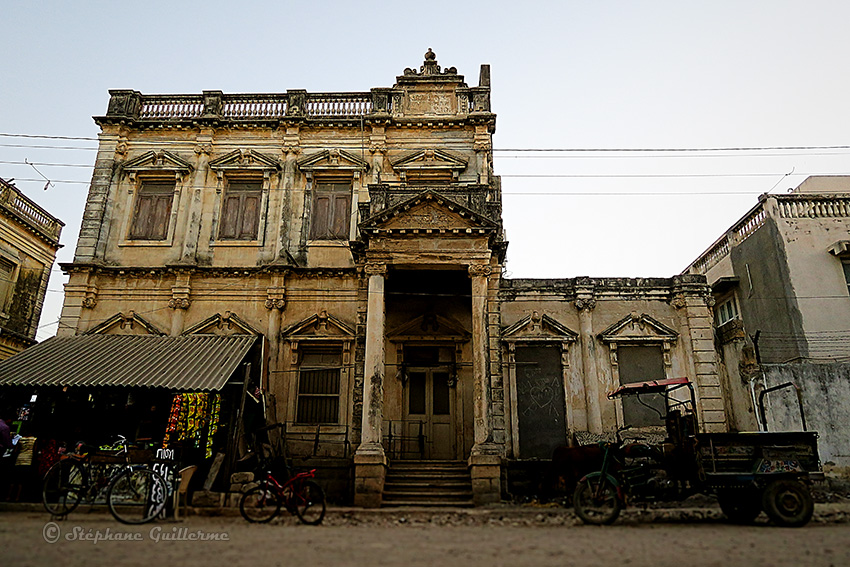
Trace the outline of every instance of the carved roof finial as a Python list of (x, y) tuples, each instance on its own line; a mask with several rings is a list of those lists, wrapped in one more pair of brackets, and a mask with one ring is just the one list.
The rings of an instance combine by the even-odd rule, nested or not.
[(429, 46), (428, 50), (425, 55), (425, 60), (433, 60), (437, 59), (435, 54)]

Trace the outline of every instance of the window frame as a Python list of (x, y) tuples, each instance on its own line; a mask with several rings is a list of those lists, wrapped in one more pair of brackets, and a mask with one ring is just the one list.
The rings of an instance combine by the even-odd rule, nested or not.
[[(727, 297), (717, 302), (713, 310), (715, 328), (718, 328), (735, 319), (740, 319), (740, 312), (736, 297), (733, 293)], [(727, 317), (720, 317), (724, 307), (731, 308), (731, 310), (727, 309), (730, 313)]]
[[(217, 240), (232, 242), (254, 242), (259, 239), (263, 201), (264, 181), (263, 177), (227, 177), (226, 185), (220, 207), (220, 217), (218, 229)], [(253, 197), (256, 201), (255, 216), (252, 229), (249, 233), (243, 231), (245, 218), (245, 201)], [(234, 197), (238, 200), (233, 234), (224, 234), (229, 228), (227, 221), (228, 205)]]
[[(324, 241), (330, 241), (349, 240), (351, 231), (351, 208), (353, 199), (354, 183), (352, 177), (320, 177), (313, 180), (309, 236), (309, 240)], [(329, 201), (327, 208), (327, 220), (323, 223), (319, 222), (320, 205), (319, 200), (327, 197)], [(323, 190), (322, 186), (331, 186), (335, 188), (328, 190)]]
[[(177, 180), (172, 178), (157, 177), (139, 178), (137, 188), (135, 192), (134, 201), (127, 234), (127, 240), (135, 242), (163, 242), (168, 240), (171, 229), (171, 221), (174, 197), (177, 190)], [(140, 226), (141, 212), (144, 202), (153, 201), (151, 208), (153, 212), (148, 213), (148, 219), (156, 216), (158, 203), (166, 203), (165, 210), (162, 214), (161, 231), (156, 232), (157, 221), (147, 221), (148, 226)], [(144, 191), (155, 187), (168, 188), (159, 191), (153, 190)]]
[[(343, 385), (345, 377), (343, 371), (343, 347), (307, 347), (300, 353), (295, 388), (295, 408), (294, 421), (296, 425), (341, 425), (343, 421)], [(302, 400), (316, 400), (319, 399), (336, 399), (336, 416), (331, 421), (319, 420), (315, 421), (307, 420), (302, 420)], [(304, 378), (315, 372), (325, 372), (336, 369), (336, 379), (337, 385), (335, 393), (301, 392), (304, 385)], [(305, 362), (310, 356), (334, 357), (333, 363), (321, 363)]]

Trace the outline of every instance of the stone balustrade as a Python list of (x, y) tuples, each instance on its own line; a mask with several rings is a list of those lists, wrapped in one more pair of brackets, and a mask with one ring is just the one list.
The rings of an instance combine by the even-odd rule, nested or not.
[(0, 207), (11, 214), (43, 237), (55, 244), (58, 243), (63, 223), (49, 214), (18, 191), (13, 185), (4, 182), (0, 184)]
[(292, 90), (285, 93), (257, 94), (225, 94), (219, 91), (209, 91), (196, 95), (146, 95), (136, 91), (110, 90), (111, 99), (107, 113), (102, 119), (136, 120), (148, 122), (168, 121), (173, 122), (207, 120), (223, 120), (242, 121), (276, 119), (287, 117), (303, 117), (315, 119), (358, 119), (372, 114), (389, 112), (392, 107), (392, 101), (385, 89), (374, 89), (370, 92), (336, 93), (310, 93), (300, 90)]

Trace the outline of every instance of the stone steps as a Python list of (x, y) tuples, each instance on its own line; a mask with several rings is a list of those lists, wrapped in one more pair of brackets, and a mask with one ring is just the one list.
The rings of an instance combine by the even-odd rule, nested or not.
[(466, 463), (462, 461), (394, 461), (387, 472), (382, 501), (384, 507), (416, 506), (433, 507), (473, 507), (471, 478)]

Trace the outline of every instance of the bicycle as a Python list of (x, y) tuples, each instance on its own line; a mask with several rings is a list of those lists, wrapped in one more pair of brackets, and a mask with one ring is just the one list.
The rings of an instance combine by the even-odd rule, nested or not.
[(83, 498), (93, 503), (105, 493), (108, 509), (115, 519), (124, 524), (143, 524), (149, 522), (162, 513), (167, 501), (168, 483), (161, 475), (145, 465), (131, 464), (128, 444), (125, 437), (119, 436), (117, 441), (121, 450), (109, 456), (113, 458), (124, 455), (123, 464), (110, 464), (94, 462), (89, 453), (83, 451), (83, 443), (78, 444), (75, 452), (65, 456), (48, 470), (43, 480), (42, 501), (45, 509), (54, 516), (64, 517), (76, 509)]
[(289, 513), (296, 515), (301, 522), (308, 525), (317, 525), (321, 523), (325, 515), (326, 505), (324, 492), (318, 484), (310, 479), (315, 478), (316, 468), (306, 472), (302, 472), (290, 477), (284, 484), (280, 484), (275, 478), (270, 471), (265, 471), (265, 477), (255, 486), (245, 492), (240, 500), (239, 508), (241, 515), (250, 523), (265, 523), (270, 521), (278, 515), (283, 505)]

